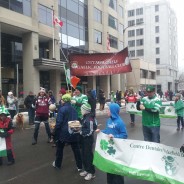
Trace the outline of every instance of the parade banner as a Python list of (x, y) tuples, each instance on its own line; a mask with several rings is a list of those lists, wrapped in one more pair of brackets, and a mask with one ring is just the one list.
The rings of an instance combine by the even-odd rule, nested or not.
[(70, 67), (71, 75), (76, 76), (89, 76), (104, 75), (108, 75), (124, 73), (131, 72), (132, 70), (130, 62), (128, 56), (128, 48), (125, 48), (125, 49), (119, 52), (115, 53), (100, 53), (80, 54), (71, 54), (69, 58), (70, 62)]
[(163, 184), (184, 184), (184, 178), (183, 174), (184, 168), (184, 153), (180, 152), (179, 148), (176, 148), (157, 143), (136, 140), (122, 139), (112, 138), (114, 139), (109, 139), (108, 135), (101, 132), (97, 134), (97, 138), (95, 150), (93, 163), (96, 167), (104, 172), (114, 174), (126, 176), (131, 177), (138, 179), (146, 180), (156, 182)]
[[(175, 103), (171, 101), (167, 101), (169, 102), (162, 102), (162, 106), (160, 110), (160, 117), (163, 118), (176, 118), (177, 116), (175, 112), (175, 109), (171, 104)], [(142, 115), (142, 111), (138, 111), (136, 108), (136, 103), (126, 103), (126, 112), (133, 114)]]
[(0, 136), (0, 157), (2, 157), (7, 156), (6, 145), (5, 138), (1, 138)]

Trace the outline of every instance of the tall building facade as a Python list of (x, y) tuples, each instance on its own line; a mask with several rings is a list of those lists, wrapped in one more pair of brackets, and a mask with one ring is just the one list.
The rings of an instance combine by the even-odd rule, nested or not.
[[(175, 14), (167, 0), (161, 0), (156, 2), (148, 3), (139, 3), (129, 4), (127, 10), (127, 40), (129, 48), (130, 53), (130, 57), (133, 59), (138, 58), (142, 59), (146, 62), (156, 64), (156, 83), (157, 91), (161, 90), (164, 92), (168, 90), (176, 91), (178, 88), (177, 80), (178, 78), (178, 60), (177, 29), (177, 19)], [(148, 67), (148, 71), (142, 71), (142, 75), (147, 75), (143, 73), (150, 71)]]
[[(124, 41), (124, 8), (126, 1), (118, 0), (107, 0), (105, 1), (97, 0), (92, 1), (82, 0), (16, 0), (12, 1), (8, 0), (0, 0), (0, 40), (1, 44), (0, 55), (0, 63), (1, 67), (0, 72), (0, 88), (6, 96), (8, 91), (12, 90), (16, 96), (27, 95), (29, 91), (33, 91), (36, 95), (39, 90), (40, 86), (46, 88), (47, 90), (52, 89), (56, 95), (61, 87), (67, 87), (65, 77), (64, 68), (64, 64), (68, 62), (69, 55), (72, 53), (83, 53), (108, 52), (107, 47), (107, 38), (109, 38), (109, 46), (110, 52), (117, 52), (123, 49)], [(123, 74), (108, 76), (80, 77), (83, 88), (104, 89), (106, 96), (113, 90), (122, 90), (124, 86), (124, 77)], [(54, 27), (52, 13), (64, 22), (62, 27)]]

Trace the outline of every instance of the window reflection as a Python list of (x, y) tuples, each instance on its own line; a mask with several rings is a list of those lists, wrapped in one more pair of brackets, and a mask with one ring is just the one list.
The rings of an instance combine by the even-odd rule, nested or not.
[(39, 19), (40, 23), (41, 23), (45, 24), (49, 26), (52, 26), (52, 9), (51, 9), (40, 4), (39, 3), (38, 9), (39, 15)]
[(1, 0), (0, 2), (0, 6), (2, 6), (3, 7), (19, 13), (29, 16), (31, 16), (31, 0)]

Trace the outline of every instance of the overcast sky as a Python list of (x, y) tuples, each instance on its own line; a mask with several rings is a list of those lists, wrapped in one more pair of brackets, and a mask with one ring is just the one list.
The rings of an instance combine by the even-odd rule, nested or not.
[[(176, 14), (178, 23), (177, 27), (178, 31), (178, 60), (180, 69), (183, 68), (184, 70), (184, 19), (183, 21), (184, 17), (184, 9), (182, 5), (183, 0), (167, 0), (170, 1), (171, 6), (174, 10)], [(158, 0), (127, 0), (131, 2), (131, 3), (134, 2), (155, 2)]]

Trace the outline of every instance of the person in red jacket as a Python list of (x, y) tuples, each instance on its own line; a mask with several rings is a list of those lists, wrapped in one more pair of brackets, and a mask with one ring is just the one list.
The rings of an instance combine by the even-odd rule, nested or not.
[[(15, 163), (14, 154), (13, 150), (12, 145), (11, 135), (13, 134), (14, 130), (12, 121), (10, 117), (7, 117), (7, 115), (10, 115), (8, 111), (5, 107), (6, 106), (0, 106), (0, 136), (1, 138), (5, 138), (6, 143), (7, 157), (8, 160), (7, 165), (11, 165)], [(4, 164), (3, 163), (3, 159), (4, 158), (0, 157), (0, 165)]]
[(51, 133), (49, 124), (48, 120), (49, 116), (49, 98), (46, 93), (44, 88), (41, 88), (39, 92), (36, 100), (34, 106), (36, 113), (35, 122), (35, 128), (33, 138), (32, 145), (38, 144), (37, 143), (38, 134), (41, 121), (42, 122), (44, 122), (46, 131), (48, 136), (48, 143), (52, 142), (51, 141)]
[[(133, 88), (130, 88), (128, 92), (126, 97), (125, 98), (126, 102), (129, 103), (136, 103), (137, 101), (137, 97), (136, 92), (135, 94)], [(131, 123), (130, 121), (131, 126), (135, 126), (135, 114), (130, 113), (130, 115)]]

